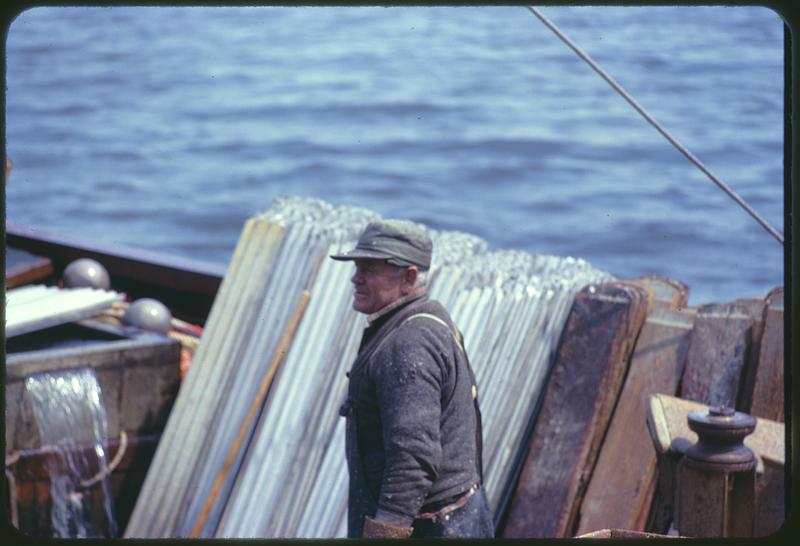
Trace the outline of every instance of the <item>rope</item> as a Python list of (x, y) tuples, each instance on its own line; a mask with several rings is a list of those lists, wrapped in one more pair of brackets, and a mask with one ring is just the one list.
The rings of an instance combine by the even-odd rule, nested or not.
[[(90, 487), (98, 482), (113, 472), (117, 467), (125, 454), (125, 451), (128, 447), (128, 434), (123, 429), (119, 434), (119, 447), (113, 458), (106, 468), (101, 469), (99, 472), (90, 478), (80, 481), (81, 487)], [(19, 451), (14, 452), (6, 455), (6, 467), (9, 467), (18, 461), (21, 455)], [(58, 449), (48, 446), (44, 446), (41, 452), (48, 453), (58, 453)], [(8, 468), (6, 468), (6, 475), (10, 474)]]
[(5, 466), (7, 467), (12, 465), (18, 461), (20, 457), (21, 456), (19, 451), (15, 451), (11, 453), (7, 453), (5, 457)]
[(688, 159), (693, 163), (758, 222), (765, 229), (783, 245), (784, 241), (783, 236), (765, 220), (747, 203), (734, 191), (715, 175), (687, 149), (681, 144), (630, 95), (609, 75), (600, 67), (582, 50), (565, 35), (548, 19), (537, 9), (531, 6), (525, 6), (582, 59), (588, 64), (641, 115)]
[(80, 481), (80, 485), (85, 488), (88, 488), (94, 485), (111, 473), (118, 465), (121, 461), (125, 453), (127, 446), (127, 434), (123, 429), (120, 433), (120, 445), (113, 459), (106, 468), (102, 469), (95, 475), (89, 479)]

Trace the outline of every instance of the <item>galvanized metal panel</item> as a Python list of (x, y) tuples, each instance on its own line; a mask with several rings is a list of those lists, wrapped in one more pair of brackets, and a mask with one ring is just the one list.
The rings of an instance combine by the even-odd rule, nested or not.
[(160, 515), (175, 519), (179, 503), (188, 485), (188, 475), (179, 470), (191, 470), (196, 463), (204, 432), (210, 424), (222, 393), (224, 367), (216, 365), (228, 332), (236, 330), (236, 320), (241, 314), (243, 299), (247, 297), (248, 280), (254, 277), (253, 263), (260, 247), (274, 250), (283, 234), (279, 227), (271, 228), (268, 223), (251, 219), (245, 225), (225, 276), (213, 305), (191, 367), (184, 381), (165, 429), (126, 530), (125, 535), (139, 537), (167, 537), (172, 535), (174, 527)]
[(54, 286), (31, 285), (7, 290), (6, 295), (6, 337), (11, 337), (44, 329), (92, 317), (111, 307), (113, 303), (124, 299), (124, 294), (113, 291), (85, 287), (79, 288), (62, 288)]

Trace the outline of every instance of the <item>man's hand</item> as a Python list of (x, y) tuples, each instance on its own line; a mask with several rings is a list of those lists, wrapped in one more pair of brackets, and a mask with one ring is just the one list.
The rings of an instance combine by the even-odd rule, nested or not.
[(363, 529), (362, 538), (409, 538), (413, 531), (413, 527), (398, 527), (381, 522), (378, 521), (366, 515)]

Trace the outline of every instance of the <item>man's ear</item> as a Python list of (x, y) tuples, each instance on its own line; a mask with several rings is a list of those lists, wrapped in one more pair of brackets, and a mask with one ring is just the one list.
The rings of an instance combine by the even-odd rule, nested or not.
[(411, 266), (406, 268), (404, 276), (404, 283), (408, 290), (408, 294), (412, 293), (416, 283), (418, 272), (418, 268), (415, 266)]

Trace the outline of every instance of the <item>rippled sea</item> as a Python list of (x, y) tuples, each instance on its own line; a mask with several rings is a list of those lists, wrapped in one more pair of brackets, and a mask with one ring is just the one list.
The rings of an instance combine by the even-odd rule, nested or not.
[[(761, 296), (784, 281), (783, 247), (677, 151), (527, 9), (520, 7), (459, 7), (35, 8), (14, 19), (7, 36), (6, 143), (15, 168), (6, 191), (7, 220), (85, 239), (171, 253), (224, 264), (230, 259), (244, 221), (280, 195), (303, 195), (372, 209), (383, 215), (421, 221), (433, 228), (464, 231), (484, 237), (492, 248), (580, 257), (622, 279), (656, 272), (688, 283), (692, 305)], [(763, 7), (564, 7), (545, 7), (540, 10), (608, 72), (658, 121), (782, 233), (784, 216), (783, 140), (784, 82), (784, 27), (779, 15)]]

